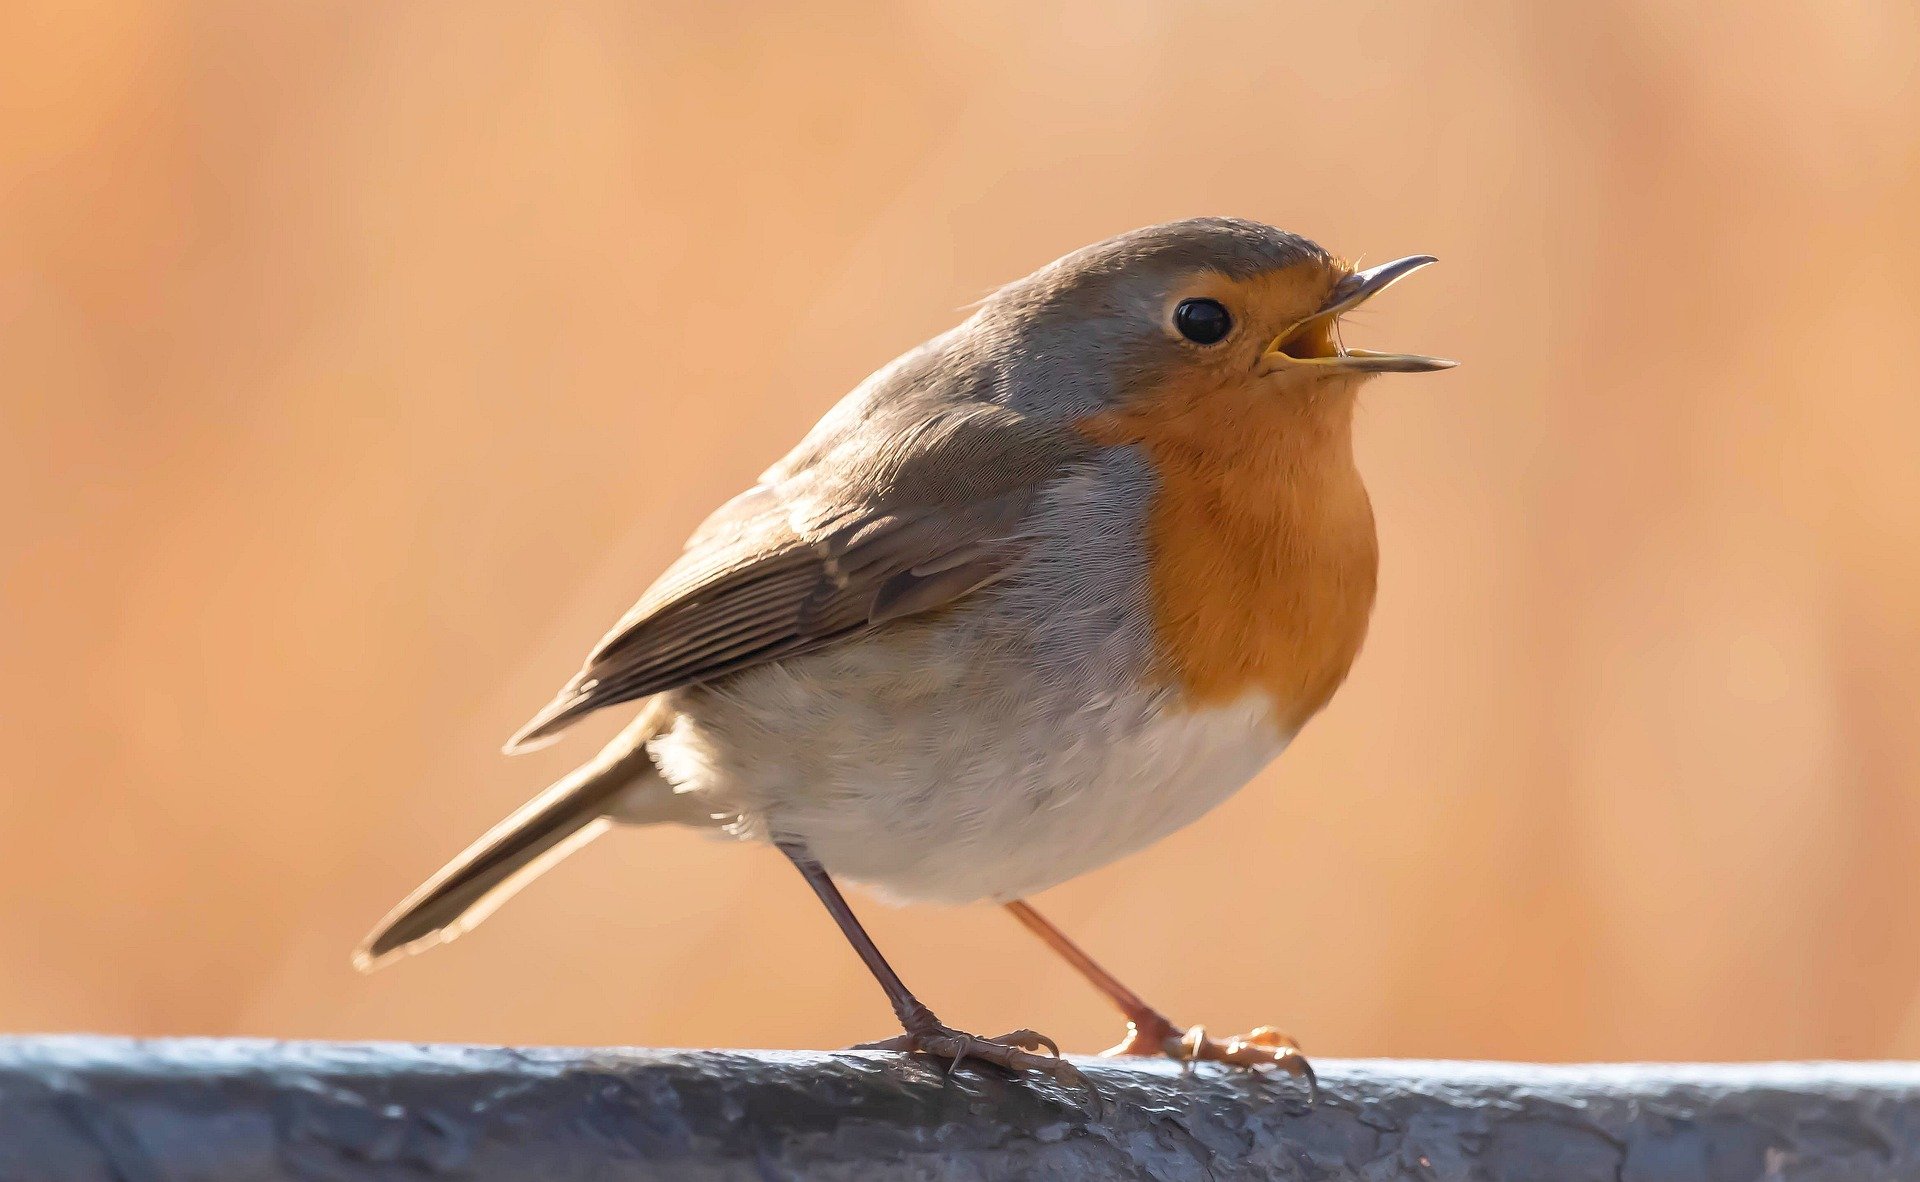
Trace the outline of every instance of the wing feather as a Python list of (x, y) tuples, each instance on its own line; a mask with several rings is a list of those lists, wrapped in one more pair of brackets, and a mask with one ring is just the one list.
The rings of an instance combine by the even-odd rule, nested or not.
[(591, 652), (583, 668), (507, 745), (509, 752), (534, 746), (593, 710), (724, 676), (827, 644), (874, 626), (951, 603), (1001, 577), (1022, 551), (1021, 525), (1038, 491), (1086, 450), (1078, 435), (1045, 429), (1003, 408), (982, 404), (906, 421), (889, 436), (878, 423), (858, 457), (828, 452), (821, 463), (770, 473), (770, 479), (729, 502), (699, 527), (685, 552)]

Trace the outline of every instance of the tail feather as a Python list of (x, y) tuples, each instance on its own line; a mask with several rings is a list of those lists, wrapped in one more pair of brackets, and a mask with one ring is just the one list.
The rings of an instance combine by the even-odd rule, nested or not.
[[(645, 744), (657, 730), (648, 712), (642, 715), (593, 760), (563, 778), (485, 834), (394, 908), (353, 953), (353, 964), (367, 972), (395, 958), (451, 941), (480, 923), (514, 893), (613, 825), (616, 813), (621, 821), (697, 820), (664, 782), (647, 755)], [(656, 817), (636, 813), (629, 802), (643, 791), (648, 778), (656, 782), (661, 806)]]

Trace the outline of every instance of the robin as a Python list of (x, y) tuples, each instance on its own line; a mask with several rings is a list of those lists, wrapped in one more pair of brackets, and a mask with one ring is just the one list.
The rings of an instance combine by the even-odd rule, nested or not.
[(520, 887), (615, 823), (700, 826), (776, 846), (800, 872), (884, 990), (904, 1033), (873, 1045), (1078, 1079), (1051, 1040), (1029, 1029), (990, 1039), (945, 1026), (901, 981), (854, 915), (834, 879), (859, 881), (898, 901), (999, 902), (1118, 1005), (1130, 1029), (1114, 1052), (1272, 1066), (1312, 1079), (1297, 1045), (1269, 1027), (1225, 1041), (1179, 1026), (1114, 979), (1025, 902), (1025, 898), (1159, 840), (1218, 805), (1276, 757), (1344, 681), (1367, 630), (1378, 569), (1375, 525), (1351, 446), (1356, 393), (1371, 374), (1447, 369), (1446, 359), (1344, 348), (1340, 316), (1434, 258), (1419, 255), (1358, 271), (1306, 238), (1251, 221), (1208, 217), (1139, 229), (1072, 253), (995, 292), (963, 323), (886, 364), (832, 408), (792, 452), (698, 527), (682, 554), (589, 654), (582, 669), (505, 747), (511, 753), (543, 744), (592, 710), (641, 701), (637, 717), (601, 752), (485, 835), (398, 906), (355, 954), (362, 970), (465, 933)]

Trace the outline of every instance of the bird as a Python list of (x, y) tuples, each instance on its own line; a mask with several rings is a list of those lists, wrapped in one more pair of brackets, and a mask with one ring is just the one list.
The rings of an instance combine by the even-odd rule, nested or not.
[(637, 714), (600, 752), (484, 835), (399, 904), (353, 954), (362, 970), (461, 936), (534, 878), (614, 825), (684, 825), (775, 847), (799, 871), (885, 994), (902, 1033), (866, 1045), (1084, 1082), (1049, 1037), (1027, 1028), (988, 1038), (947, 1025), (898, 977), (837, 885), (851, 880), (892, 902), (999, 903), (1117, 1005), (1128, 1029), (1111, 1053), (1277, 1068), (1314, 1082), (1298, 1043), (1270, 1026), (1222, 1040), (1175, 1022), (1118, 981), (1025, 900), (1156, 842), (1218, 806), (1279, 755), (1344, 682), (1365, 638), (1377, 587), (1377, 528), (1352, 447), (1357, 392), (1373, 375), (1450, 369), (1449, 359), (1344, 347), (1341, 317), (1434, 258), (1419, 254), (1361, 270), (1306, 238), (1253, 220), (1206, 216), (1140, 228), (1074, 251), (991, 293), (959, 324), (886, 363), (831, 408), (791, 452), (697, 527), (681, 554), (591, 650), (579, 672), (505, 746), (510, 754), (546, 744), (589, 712), (634, 703)]

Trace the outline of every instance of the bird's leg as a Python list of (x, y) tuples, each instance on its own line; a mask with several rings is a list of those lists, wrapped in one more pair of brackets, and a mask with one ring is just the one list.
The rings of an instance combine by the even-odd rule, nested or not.
[(1245, 1067), (1273, 1066), (1305, 1080), (1311, 1092), (1317, 1093), (1317, 1082), (1310, 1064), (1291, 1038), (1272, 1027), (1260, 1027), (1249, 1033), (1218, 1041), (1209, 1037), (1201, 1026), (1182, 1028), (1120, 982), (1024, 900), (1017, 900), (1004, 904), (1008, 911), (1118, 1007), (1128, 1023), (1128, 1037), (1102, 1054), (1109, 1056), (1167, 1056), (1183, 1062), (1214, 1061)]
[[(854, 1048), (919, 1052), (950, 1060), (954, 1067), (972, 1058), (1018, 1071), (1034, 1071), (1065, 1083), (1092, 1089), (1080, 1072), (1060, 1057), (1057, 1045), (1043, 1034), (1024, 1029), (989, 1039), (947, 1027), (907, 988), (864, 929), (832, 879), (801, 845), (780, 841), (779, 848), (800, 871), (884, 991), (904, 1031), (900, 1036)], [(1045, 1048), (1048, 1056), (1032, 1053)]]

